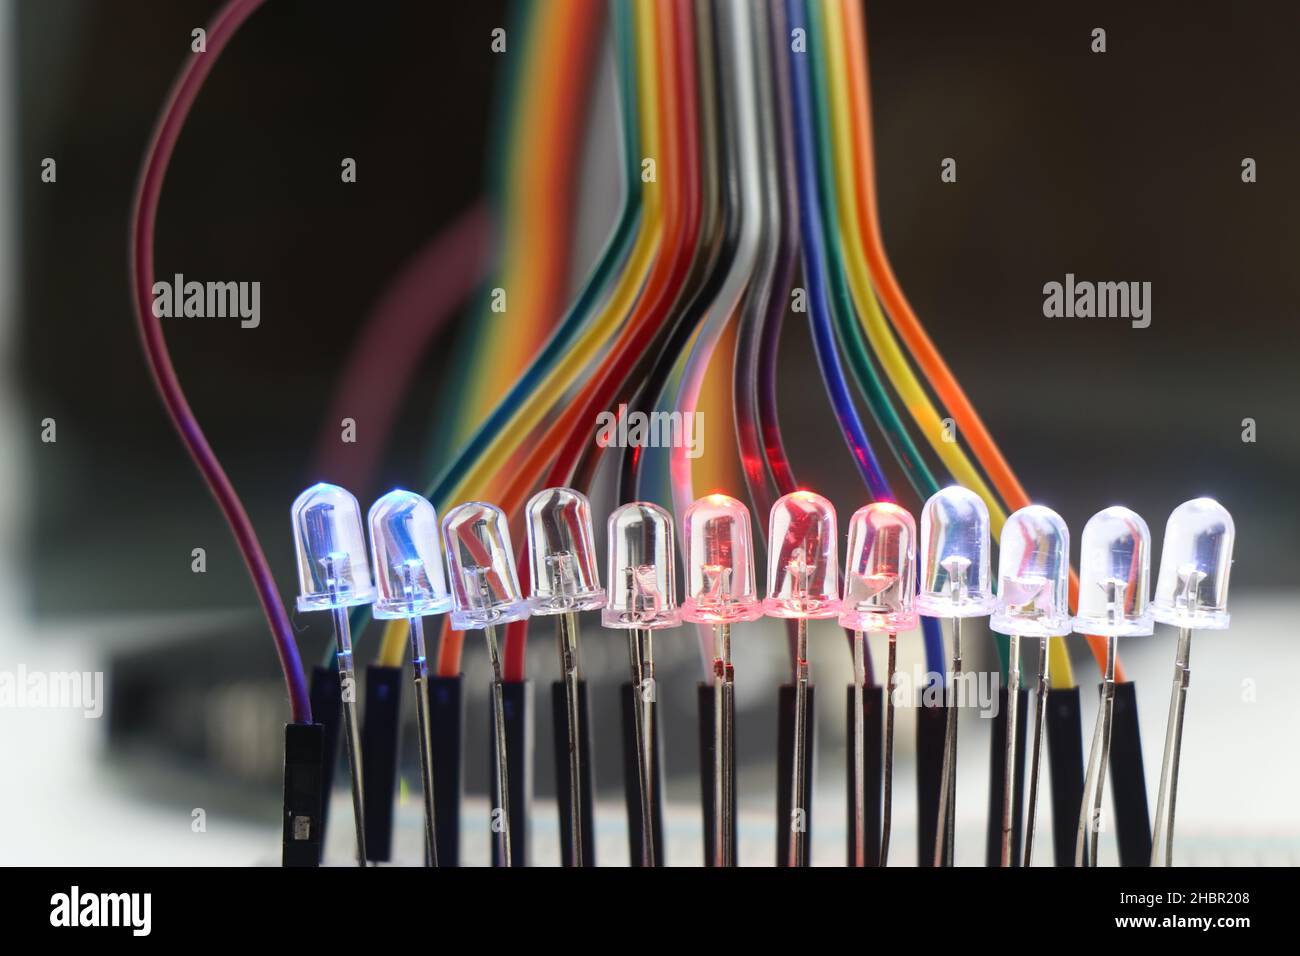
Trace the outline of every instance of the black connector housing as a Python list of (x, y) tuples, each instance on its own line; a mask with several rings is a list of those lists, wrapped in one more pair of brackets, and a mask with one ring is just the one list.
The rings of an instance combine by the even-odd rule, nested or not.
[[(992, 722), (989, 769), (989, 799), (986, 834), (986, 865), (992, 867), (1001, 866), (1001, 841), (1002, 811), (1005, 789), (1005, 749), (1008, 718), (1009, 689), (1003, 686), (999, 691), (999, 709)], [(1018, 691), (1018, 715), (1014, 757), (1011, 841), (1011, 866), (1021, 866), (1024, 810), (1027, 727), (1031, 716), (1028, 709), (1029, 694), (1027, 688), (1021, 687)]]
[[(635, 709), (638, 705), (637, 691), (631, 681), (620, 684), (620, 696), (622, 717), (621, 726), (623, 738), (623, 770), (625, 797), (628, 821), (629, 857), (631, 867), (641, 867), (642, 851), (642, 820), (640, 790), (640, 769), (637, 763), (637, 741)], [(662, 719), (656, 719), (651, 730), (654, 758), (652, 762), (652, 778), (650, 782), (652, 835), (655, 861), (658, 866), (665, 865), (663, 838), (662, 777)], [(656, 718), (659, 717), (660, 708), (656, 708)]]
[[(534, 751), (533, 722), (533, 691), (531, 681), (505, 682), (503, 688), (510, 808), (511, 866), (528, 867), (531, 806), (534, 784), (532, 771)], [(488, 706), (490, 791), (494, 808), (502, 806), (496, 773), (496, 736), (494, 726), (495, 709), (489, 694)], [(492, 866), (502, 866), (499, 842), (494, 838), (491, 843)]]
[(365, 672), (365, 694), (361, 736), (365, 825), (367, 857), (371, 862), (388, 862), (391, 857), (394, 808), (399, 766), (401, 703), (404, 668), (370, 665)]
[(322, 835), (321, 846), (323, 853), (324, 843), (323, 836), (328, 824), (330, 796), (335, 778), (340, 741), (341, 713), (341, 691), (337, 670), (332, 667), (317, 665), (312, 668), (309, 689), (313, 719), (324, 727), (322, 766), (323, 796), (320, 825)]
[(283, 800), (282, 865), (286, 867), (316, 867), (320, 863), (323, 838), (322, 812), (327, 788), (322, 771), (325, 736), (325, 727), (318, 723), (288, 723), (285, 728)]
[(926, 705), (923, 691), (917, 712), (916, 733), (918, 832), (918, 867), (933, 867), (934, 850), (937, 833), (938, 814), (947, 713), (947, 705)]
[(430, 712), (430, 730), (438, 863), (440, 867), (459, 867), (460, 821), (463, 793), (463, 729), (465, 708), (463, 674), (452, 677), (430, 677), (427, 684)]
[(1051, 787), (1054, 864), (1059, 867), (1073, 867), (1079, 811), (1083, 795), (1084, 777), (1080, 688), (1051, 689), (1048, 694), (1046, 731)]
[[(776, 860), (779, 867), (788, 866), (792, 833), (792, 785), (795, 732), (796, 688), (792, 683), (779, 686), (776, 797)], [(816, 748), (815, 687), (810, 683), (807, 687), (807, 717), (804, 735), (807, 758), (805, 766), (805, 790), (809, 806), (805, 807), (803, 821), (807, 856), (803, 865), (811, 865), (812, 834)]]
[[(697, 710), (699, 733), (699, 772), (703, 826), (704, 866), (714, 865), (715, 842), (714, 767), (717, 742), (714, 712), (714, 685), (701, 682), (697, 686)], [(737, 788), (733, 787), (731, 795), (731, 846), (738, 849), (737, 814)], [(736, 727), (733, 696), (730, 703), (731, 711), (729, 718), (734, 733)], [(733, 740), (731, 777), (735, 781), (735, 740)]]
[(1134, 682), (1116, 683), (1110, 754), (1110, 767), (1120, 865), (1136, 867), (1149, 866), (1152, 847), (1152, 837), (1139, 729), (1136, 690)]
[[(577, 685), (578, 699), (578, 742), (580, 762), (579, 796), (581, 813), (582, 845), (582, 866), (596, 866), (594, 814), (594, 770), (588, 687), (585, 680), (579, 680)], [(570, 812), (569, 764), (568, 757), (568, 716), (564, 681), (552, 682), (551, 693), (555, 777), (562, 859), (567, 866), (573, 858), (573, 851), (569, 820)]]
[[(879, 866), (882, 821), (883, 767), (883, 724), (884, 690), (880, 685), (869, 685), (863, 692), (863, 716), (865, 779), (864, 829), (865, 835), (865, 866)], [(847, 864), (854, 867), (856, 856), (856, 795), (854, 781), (854, 756), (857, 744), (854, 708), (855, 687), (851, 684), (847, 689), (846, 712)]]

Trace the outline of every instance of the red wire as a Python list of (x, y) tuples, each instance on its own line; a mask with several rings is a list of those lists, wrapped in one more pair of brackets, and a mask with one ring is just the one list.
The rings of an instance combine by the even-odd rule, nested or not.
[(251, 577), (274, 640), (287, 687), (294, 722), (311, 722), (310, 700), (294, 633), (259, 541), (239, 497), (207, 441), (189, 405), (172, 364), (160, 322), (152, 307), (154, 234), (161, 189), (172, 154), (190, 109), (215, 61), (240, 26), (265, 0), (231, 0), (215, 15), (207, 30), (207, 52), (192, 54), (172, 88), (145, 156), (133, 206), (129, 254), (133, 301), (145, 357), (163, 403), (190, 456), (199, 469), (231, 529)]

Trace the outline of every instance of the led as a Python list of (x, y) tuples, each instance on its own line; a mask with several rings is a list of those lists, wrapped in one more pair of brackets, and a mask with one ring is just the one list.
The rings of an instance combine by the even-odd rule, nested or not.
[(1000, 633), (1034, 637), (1063, 636), (1071, 632), (1072, 623), (1068, 605), (1069, 533), (1064, 520), (1048, 507), (1031, 505), (1014, 512), (1004, 524), (1000, 539), (999, 570), (999, 588), (989, 629)]
[(748, 509), (739, 500), (723, 494), (711, 494), (692, 503), (683, 516), (684, 549), (687, 559), (687, 596), (681, 608), (681, 619), (697, 623), (727, 623), (756, 620), (763, 615), (762, 605), (755, 592), (755, 576), (751, 529)]
[(367, 560), (365, 538), (359, 505), (351, 493), (335, 484), (319, 483), (305, 490), (293, 503), (291, 510), (300, 585), (299, 611), (332, 610), (338, 676), (343, 694), (342, 703), (351, 785), (358, 866), (367, 866), (362, 761), (355, 697), (350, 691), (355, 682), (348, 607), (372, 602), (375, 596)]
[(936, 493), (925, 503), (921, 518), (921, 585), (916, 604), (919, 614), (932, 617), (959, 618), (986, 616), (992, 612), (996, 601), (989, 587), (990, 561), (989, 515), (982, 498), (962, 486), (951, 486)]
[(875, 502), (857, 510), (850, 519), (840, 624), (855, 631), (876, 631), (896, 634), (916, 627), (918, 619), (914, 607), (916, 584), (916, 532), (914, 518), (904, 509), (890, 502)]
[(376, 597), (366, 558), (365, 538), (359, 505), (351, 493), (335, 484), (319, 483), (304, 491), (293, 503), (291, 513), (295, 541), (300, 589), (297, 605), (300, 611), (326, 610), (370, 603)]
[(1097, 513), (1086, 524), (1081, 537), (1080, 580), (1077, 613), (1073, 628), (1075, 632), (1108, 637), (1151, 635), (1155, 629), (1149, 603), (1150, 534), (1146, 522), (1134, 512), (1122, 506), (1112, 506)]
[(442, 529), (452, 596), (451, 624), (455, 630), (482, 629), (529, 617), (529, 609), (521, 594), (505, 515), (497, 506), (483, 502), (469, 502), (455, 507), (444, 517)]
[(1233, 519), (1227, 510), (1212, 498), (1198, 498), (1179, 505), (1171, 514), (1167, 522), (1152, 610), (1154, 618), (1159, 622), (1186, 629), (1227, 629), (1230, 617), (1227, 608), (1228, 588), (1235, 533)]
[(681, 623), (676, 594), (673, 524), (668, 512), (649, 502), (633, 502), (617, 508), (610, 516), (608, 523), (608, 568), (609, 594), (602, 616), (602, 624), (612, 628), (650, 630), (674, 627)]
[(550, 615), (595, 609), (605, 605), (605, 592), (601, 589), (597, 568), (590, 502), (582, 493), (567, 488), (544, 489), (531, 498), (526, 508), (526, 524), (530, 555), (530, 590), (529, 605), (534, 615)]
[(372, 614), (378, 619), (412, 618), (442, 613), (450, 608), (452, 602), (447, 590), (439, 537), (437, 515), (431, 503), (417, 493), (398, 489), (390, 492), (374, 502), (368, 514), (372, 564), (378, 593)]
[(768, 596), (763, 603), (764, 613), (775, 617), (813, 619), (834, 617), (839, 613), (838, 580), (838, 549), (836, 515), (833, 507), (827, 499), (812, 492), (800, 490), (786, 495), (776, 501), (771, 510), (769, 528)]

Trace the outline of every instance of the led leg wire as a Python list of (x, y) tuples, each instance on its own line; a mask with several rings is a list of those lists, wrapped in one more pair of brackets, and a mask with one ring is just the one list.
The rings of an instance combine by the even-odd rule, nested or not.
[(807, 865), (806, 827), (807, 703), (810, 668), (807, 659), (807, 618), (799, 617), (798, 621), (793, 752), (792, 771), (791, 828), (788, 863), (792, 868)]
[(423, 796), (426, 852), (427, 866), (438, 867), (436, 840), (434, 794), (428, 689), (428, 670), (424, 630), (421, 617), (411, 617), (409, 623), (417, 721), (420, 776)]
[(504, 705), (504, 686), (501, 661), (495, 627), (488, 625), (483, 629), (493, 673), (492, 687), (494, 714), (496, 776), (499, 794), (501, 815), (499, 819), (493, 821), (493, 825), (499, 828), (499, 855), (502, 866), (512, 866), (510, 796)]
[(1004, 746), (1004, 771), (1001, 828), (1000, 865), (1006, 867), (1012, 866), (1012, 832), (1013, 828), (1016, 755), (1020, 682), (1020, 635), (1012, 634), (1009, 641), (1009, 662), (1008, 673), (1006, 738)]
[(362, 784), (362, 757), (356, 709), (356, 685), (348, 608), (336, 607), (333, 612), (339, 675), (346, 742), (350, 771), (352, 800), (356, 833), (357, 865), (365, 867), (367, 863), (365, 832), (364, 798)]
[(948, 694), (944, 750), (941, 775), (940, 793), (933, 866), (953, 866), (954, 848), (953, 830), (955, 826), (955, 792), (958, 724), (957, 689), (961, 678), (962, 664), (960, 645), (961, 631), (961, 618), (954, 618), (952, 622), (953, 638), (953, 649), (950, 670), (951, 689)]
[(879, 866), (883, 867), (887, 866), (892, 820), (892, 797), (895, 707), (894, 702), (894, 687), (896, 667), (897, 635), (890, 632), (888, 639), (887, 674), (885, 689), (885, 712), (883, 758), (883, 791), (881, 840), (879, 860)]
[(735, 758), (734, 749), (734, 671), (731, 660), (729, 624), (721, 624), (714, 627), (715, 646), (713, 701), (714, 707), (714, 765), (713, 769), (714, 837), (713, 865), (719, 867), (734, 866), (732, 804), (734, 797)]
[(853, 634), (853, 661), (854, 673), (853, 696), (854, 746), (853, 762), (854, 802), (854, 866), (863, 868), (866, 864), (865, 817), (865, 732), (863, 711), (866, 677), (865, 657), (866, 653), (865, 633), (859, 630)]
[(1160, 866), (1161, 832), (1163, 828), (1164, 867), (1172, 867), (1172, 851), (1180, 756), (1186, 698), (1190, 677), (1189, 663), (1191, 630), (1182, 627), (1179, 633), (1165, 744), (1155, 818), (1150, 866)]
[(1048, 639), (1041, 638), (1038, 659), (1038, 673), (1035, 704), (1035, 724), (1029, 769), (1028, 799), (1023, 866), (1027, 867), (1031, 865), (1036, 823), (1036, 814), (1041, 762), (1045, 733), (1045, 720), (1050, 680), (1048, 666)]
[(1076, 838), (1075, 867), (1097, 866), (1097, 849), (1102, 801), (1111, 737), (1115, 688), (1116, 637), (1108, 636), (1106, 661), (1100, 705), (1091, 746)]
[(579, 674), (576, 619), (573, 612), (557, 615), (557, 635), (563, 672), (567, 720), (570, 805), (569, 821), (572, 858), (570, 866), (582, 866), (584, 861), (583, 846), (581, 763), (579, 716)]
[(655, 855), (652, 806), (652, 770), (650, 741), (652, 729), (649, 725), (649, 711), (645, 704), (646, 693), (654, 694), (653, 686), (647, 688), (642, 656), (643, 638), (649, 641), (651, 632), (632, 628), (628, 633), (629, 653), (633, 694), (633, 711), (641, 811), (642, 867), (655, 867)]

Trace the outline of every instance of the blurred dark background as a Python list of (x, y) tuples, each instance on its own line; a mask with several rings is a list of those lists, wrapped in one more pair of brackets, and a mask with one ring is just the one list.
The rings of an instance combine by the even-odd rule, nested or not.
[[(1079, 3), (978, 5), (954, 2), (867, 5), (878, 180), (885, 243), (909, 299), (1031, 494), (1060, 511), (1076, 531), (1101, 506), (1123, 502), (1148, 517), (1158, 548), (1166, 515), (1180, 501), (1205, 493), (1221, 499), (1238, 522), (1234, 589), (1296, 589), (1288, 557), (1300, 532), (1293, 492), (1300, 456), (1294, 326), (1300, 294), (1300, 192), (1294, 124), (1300, 8), (1290, 4)], [(212, 72), (181, 137), (165, 184), (157, 228), (156, 275), (262, 281), (261, 327), (246, 331), (230, 320), (167, 321), (168, 345), (192, 406), (258, 527), (287, 601), (295, 595), (287, 506), (302, 487), (322, 477), (311, 470), (326, 407), (359, 323), (409, 256), (483, 195), (501, 62), (487, 51), (489, 30), (510, 21), (505, 3), (415, 4), (272, 0), (245, 25)], [(14, 2), (16, 113), (18, 300), (16, 339), (23, 465), (33, 497), (24, 514), (25, 609), (44, 622), (91, 619), (107, 629), (159, 633), (192, 625), (213, 638), (185, 648), (178, 666), (220, 685), (222, 666), (275, 681), (275, 663), (244, 569), (219, 513), (169, 425), (145, 370), (131, 314), (125, 236), (138, 165), (162, 102), (198, 27), (219, 5), (195, 0)], [(827, 405), (803, 324), (791, 318), (785, 332), (780, 410), (796, 467), (847, 514), (863, 496)], [(458, 333), (445, 332), (423, 358), (374, 487), (353, 489), (364, 505), (393, 484), (422, 485), (445, 363)], [(1117, 319), (1044, 319), (1042, 286), (1070, 272), (1080, 279), (1152, 282), (1153, 322), (1144, 330)], [(614, 115), (593, 117), (588, 153), (618, 163)], [(304, 658), (316, 660), (329, 639), (323, 622), (303, 622)], [(57, 418), (58, 444), (41, 444), (37, 422)], [(613, 205), (592, 201), (585, 220), (609, 223)], [(42, 158), (57, 158), (58, 185), (40, 183)], [(341, 158), (357, 158), (358, 183), (340, 183)], [(191, 548), (207, 549), (207, 574), (191, 573)], [(1090, 53), (1092, 28), (1107, 30), (1107, 53)], [(957, 159), (957, 183), (939, 181), (944, 157)], [(1258, 182), (1242, 183), (1242, 158), (1258, 162)], [(1257, 442), (1242, 443), (1243, 418), (1257, 422)]]

